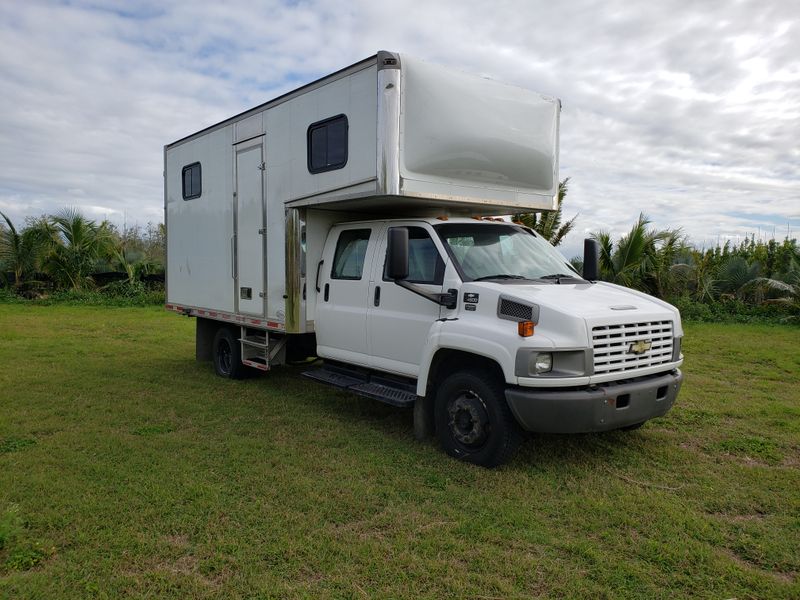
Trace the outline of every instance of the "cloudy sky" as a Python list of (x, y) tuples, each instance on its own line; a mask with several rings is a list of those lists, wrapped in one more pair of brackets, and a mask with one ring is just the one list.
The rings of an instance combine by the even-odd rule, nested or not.
[(567, 256), (577, 254), (583, 234), (601, 227), (622, 234), (643, 211), (660, 227), (681, 227), (698, 246), (753, 233), (768, 237), (800, 233), (800, 4), (795, 0), (658, 0), (471, 1), (399, 0), (389, 3), (372, 0), (260, 2), (2, 1), (0, 7), (0, 209), (16, 221), (72, 205), (95, 218), (143, 224), (162, 220), (162, 158), (163, 145), (383, 49), (404, 52), (562, 98), (561, 177), (571, 177), (565, 215), (579, 214), (578, 226), (565, 245)]

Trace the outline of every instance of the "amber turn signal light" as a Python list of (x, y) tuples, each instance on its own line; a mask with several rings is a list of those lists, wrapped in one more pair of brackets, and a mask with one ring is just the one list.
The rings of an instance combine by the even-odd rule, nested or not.
[(521, 337), (531, 337), (534, 333), (534, 323), (530, 321), (524, 321), (518, 323), (518, 332)]

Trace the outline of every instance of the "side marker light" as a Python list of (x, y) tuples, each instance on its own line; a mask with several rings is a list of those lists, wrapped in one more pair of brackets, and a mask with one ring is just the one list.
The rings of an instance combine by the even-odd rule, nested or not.
[(529, 337), (534, 335), (534, 323), (530, 321), (524, 321), (518, 323), (518, 334), (522, 337)]

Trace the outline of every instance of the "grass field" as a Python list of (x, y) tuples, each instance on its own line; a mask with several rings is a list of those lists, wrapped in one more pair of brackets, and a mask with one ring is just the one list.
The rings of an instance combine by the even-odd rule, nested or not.
[(410, 413), (301, 380), (295, 367), (236, 383), (217, 379), (208, 364), (194, 363), (193, 321), (153, 308), (39, 307), (0, 304), (0, 598), (401, 598), (639, 597), (644, 598), (800, 598), (800, 328), (745, 325), (689, 325), (684, 343), (686, 382), (673, 412), (635, 432), (598, 435), (531, 437), (513, 463), (493, 472), (458, 462), (413, 439)]

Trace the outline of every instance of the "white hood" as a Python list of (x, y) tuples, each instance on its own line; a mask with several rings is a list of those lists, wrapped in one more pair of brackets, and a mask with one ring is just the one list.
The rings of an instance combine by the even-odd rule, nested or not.
[(663, 315), (666, 310), (674, 311), (673, 307), (651, 296), (638, 293), (630, 289), (603, 282), (598, 283), (503, 285), (501, 293), (520, 297), (563, 312), (588, 318), (607, 316), (619, 313), (628, 313), (632, 315), (645, 312), (656, 312)]
[(679, 312), (675, 307), (659, 299), (634, 290), (606, 282), (549, 284), (531, 283), (520, 284), (485, 282), (480, 283), (505, 297), (513, 298), (534, 303), (539, 306), (539, 324), (549, 329), (557, 329), (567, 321), (573, 321), (577, 317), (585, 321), (588, 332), (593, 326), (600, 325), (640, 322), (659, 320), (670, 320), (674, 322), (674, 331), (677, 336), (682, 336)]

